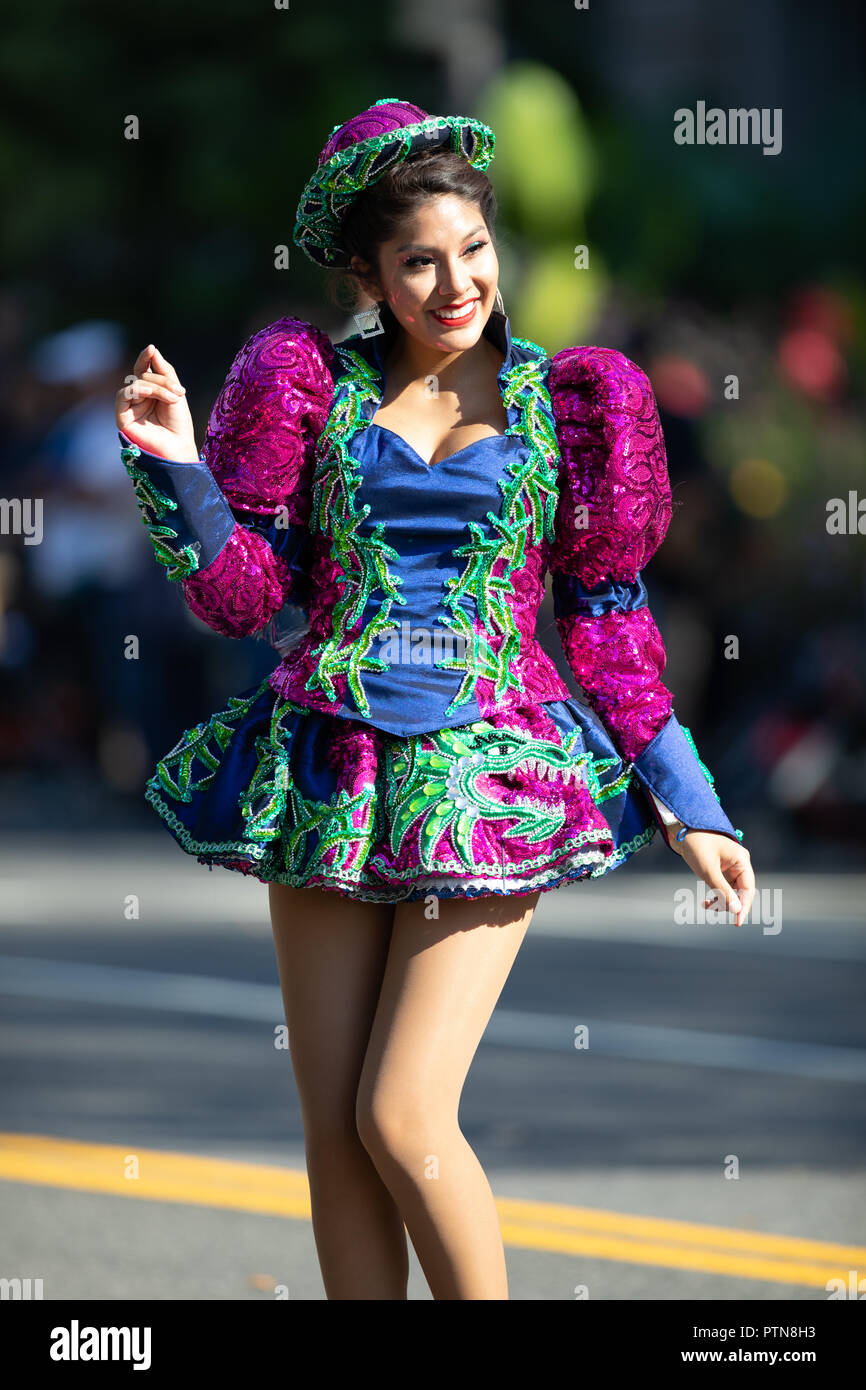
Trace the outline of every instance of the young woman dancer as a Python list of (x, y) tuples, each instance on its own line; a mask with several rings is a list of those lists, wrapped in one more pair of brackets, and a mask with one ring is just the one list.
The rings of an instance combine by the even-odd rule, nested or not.
[[(639, 573), (664, 538), (673, 511), (663, 438), (647, 376), (617, 350), (580, 345), (548, 357), (538, 345), (513, 336), (499, 296), (489, 127), (467, 117), (432, 117), (414, 105), (387, 98), (332, 131), (299, 204), (294, 240), (319, 265), (355, 277), (359, 303), (375, 306), (359, 333), (335, 345), (315, 325), (285, 317), (255, 333), (238, 354), (212, 411), (201, 453), (177, 371), (151, 343), (116, 399), (122, 455), (157, 556), (197, 617), (227, 637), (264, 636), (281, 656), (272, 674), (181, 737), (148, 780), (145, 794), (181, 847), (204, 864), (252, 874), (266, 884), (304, 1131), (315, 1238), (328, 1299), (406, 1299), (409, 1235), (435, 1299), (508, 1299), (503, 1244), (490, 1185), (457, 1120), (467, 1072), (543, 891), (613, 871), (661, 830), (669, 846), (742, 923), (755, 893), (750, 861), (661, 679), (666, 653)], [(564, 652), (588, 703), (573, 699), (533, 632), (548, 570)]]

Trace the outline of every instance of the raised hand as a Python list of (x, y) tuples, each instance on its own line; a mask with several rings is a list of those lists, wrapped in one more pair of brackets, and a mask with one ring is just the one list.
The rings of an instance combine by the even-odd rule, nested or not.
[(137, 357), (132, 374), (116, 394), (115, 413), (118, 428), (136, 445), (144, 451), (176, 462), (197, 462), (199, 458), (191, 415), (184, 388), (180, 383), (174, 368), (153, 344), (149, 344)]

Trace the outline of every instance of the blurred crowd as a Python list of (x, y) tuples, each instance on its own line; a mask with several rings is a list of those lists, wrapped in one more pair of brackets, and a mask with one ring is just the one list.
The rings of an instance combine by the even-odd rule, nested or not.
[(215, 636), (188, 612), (178, 587), (168, 583), (157, 563), (120, 456), (115, 419), (115, 397), (135, 359), (122, 324), (106, 320), (90, 320), (34, 340), (24, 297), (8, 290), (0, 299), (0, 350), (3, 362), (3, 497), (42, 502), (41, 527), (26, 535), (5, 535), (0, 561), (0, 765), (9, 778), (3, 806), (9, 823), (38, 814), (46, 825), (64, 825), (64, 786), (75, 787), (80, 813), (98, 821), (118, 798), (139, 801), (151, 764), (174, 744), (182, 729), (200, 720), (224, 679), (245, 682), (270, 669), (269, 653), (255, 642), (217, 650)]

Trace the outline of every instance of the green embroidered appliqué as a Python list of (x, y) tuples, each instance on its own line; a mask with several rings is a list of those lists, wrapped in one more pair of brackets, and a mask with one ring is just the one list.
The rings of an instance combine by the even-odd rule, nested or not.
[[(269, 684), (268, 676), (249, 695), (230, 697), (227, 706), (184, 733), (148, 781), (145, 795), (185, 849), (207, 863), (248, 864), (262, 881), (355, 888), (370, 901), (396, 901), (423, 884), (429, 891), (452, 886), (456, 874), (462, 883), (497, 891), (510, 885), (514, 892), (529, 875), (533, 887), (585, 870), (594, 876), (608, 872), (654, 836), (652, 825), (609, 855), (593, 847), (610, 836), (604, 824), (577, 827), (563, 838), (570, 785), (583, 784), (597, 806), (628, 791), (633, 772), (630, 763), (615, 771), (619, 758), (599, 758), (585, 748), (579, 729), (564, 735), (562, 745), (523, 729), (499, 728), (482, 719), (468, 726), (401, 738), (384, 735), (381, 762), (350, 790), (340, 786), (323, 800), (303, 794), (293, 778), (293, 742), (300, 722), (322, 718), (289, 700), (274, 698), (255, 744), (255, 762), (249, 781), (237, 788), (237, 815), (221, 840), (202, 840), (184, 824), (173, 808), (207, 796), (221, 767), (230, 766), (230, 744)], [(531, 843), (535, 852), (508, 863), (496, 853), (509, 835)], [(511, 778), (516, 770), (529, 776), (520, 789)], [(551, 858), (551, 836), (557, 837), (556, 856)], [(388, 857), (372, 852), (389, 846)]]
[[(445, 712), (449, 715), (474, 698), (479, 678), (495, 682), (494, 700), (499, 701), (511, 690), (523, 691), (523, 685), (512, 666), (520, 651), (520, 634), (510, 609), (514, 591), (511, 575), (525, 564), (527, 544), (536, 546), (554, 539), (554, 517), (558, 498), (557, 475), (559, 452), (544, 367), (546, 355), (539, 345), (516, 337), (512, 342), (534, 353), (534, 360), (515, 364), (503, 376), (502, 402), (507, 409), (518, 409), (519, 417), (504, 433), (521, 438), (529, 446), (526, 460), (511, 459), (499, 484), (504, 496), (499, 515), (486, 513), (495, 534), (487, 537), (478, 523), (469, 522), (472, 541), (455, 549), (455, 554), (468, 557), (462, 575), (447, 580), (444, 602), (449, 614), (437, 618), (462, 640), (462, 655), (438, 660), (438, 667), (462, 671), (465, 679)], [(460, 601), (470, 596), (486, 633), (499, 640), (496, 651), (485, 635), (475, 631), (472, 619)], [(502, 565), (502, 574), (494, 574), (494, 568)]]
[[(288, 873), (311, 873), (328, 863), (328, 851), (337, 849), (330, 867), (343, 871), (359, 847), (366, 857), (374, 828), (374, 785), (365, 785), (354, 797), (342, 788), (332, 800), (324, 802), (303, 796), (291, 775), (290, 756), (292, 736), (283, 723), (284, 716), (293, 713), (309, 717), (310, 712), (289, 701), (274, 704), (268, 735), (256, 740), (257, 764), (253, 779), (241, 796), (239, 805), (251, 839), (282, 840), (283, 870)], [(310, 852), (310, 838), (315, 836), (315, 850)], [(357, 815), (361, 817), (360, 827), (354, 822)]]
[[(499, 514), (489, 511), (486, 517), (494, 533), (488, 536), (479, 522), (469, 522), (470, 540), (453, 551), (466, 562), (461, 574), (446, 581), (443, 603), (448, 612), (436, 617), (456, 638), (457, 655), (437, 659), (437, 668), (462, 671), (465, 679), (445, 712), (448, 716), (473, 699), (480, 678), (494, 682), (496, 699), (524, 688), (514, 668), (522, 640), (512, 613), (514, 591), (511, 575), (526, 563), (526, 547), (554, 541), (554, 516), (558, 499), (557, 476), (559, 453), (545, 373), (546, 355), (540, 346), (522, 339), (511, 341), (534, 355), (531, 360), (517, 363), (502, 374), (502, 404), (518, 417), (504, 432), (527, 444), (526, 458), (509, 460), (499, 484), (503, 499)], [(384, 539), (384, 523), (378, 522), (369, 536), (359, 531), (371, 508), (357, 508), (354, 497), (363, 480), (359, 466), (348, 448), (354, 433), (370, 424), (363, 406), (381, 401), (382, 379), (379, 369), (344, 343), (336, 348), (343, 370), (328, 421), (318, 441), (310, 527), (332, 535), (331, 556), (343, 569), (337, 581), (343, 591), (333, 613), (332, 635), (310, 654), (317, 664), (304, 689), (323, 691), (332, 703), (340, 698), (334, 679), (344, 675), (360, 712), (368, 716), (370, 709), (363, 686), (364, 673), (389, 669), (390, 663), (369, 653), (374, 642), (393, 629), (392, 606), (406, 603), (399, 591), (402, 580), (388, 568), (401, 557)], [(372, 593), (384, 595), (378, 613), (360, 632), (356, 630)], [(465, 597), (474, 605), (484, 631), (475, 631), (474, 614), (462, 606)]]
[(471, 872), (477, 865), (472, 840), (475, 823), (514, 820), (513, 826), (499, 831), (500, 838), (517, 837), (532, 842), (546, 842), (562, 828), (565, 813), (562, 801), (523, 796), (508, 802), (490, 794), (496, 787), (484, 789), (485, 779), (504, 775), (519, 767), (538, 774), (545, 784), (559, 778), (579, 777), (599, 801), (624, 789), (618, 783), (602, 791), (598, 775), (616, 760), (595, 760), (590, 751), (577, 752), (578, 734), (562, 746), (522, 730), (498, 729), (483, 720), (461, 728), (447, 728), (405, 740), (402, 746), (388, 748), (386, 817), (390, 823), (390, 848), (398, 855), (407, 833), (418, 824), (421, 864), (429, 871), (436, 865), (436, 845), (447, 830), (461, 863)]
[(178, 532), (166, 525), (159, 524), (168, 512), (177, 510), (178, 504), (160, 490), (144, 470), (133, 462), (142, 452), (135, 446), (121, 447), (121, 459), (133, 483), (136, 499), (142, 515), (142, 520), (150, 535), (157, 560), (166, 567), (167, 577), (171, 581), (183, 580), (199, 569), (198, 548), (192, 544), (172, 546), (171, 541), (179, 542)]
[[(362, 412), (364, 402), (379, 399), (379, 373), (355, 351), (338, 346), (336, 350), (346, 370), (339, 391), (317, 446), (310, 528), (332, 533), (331, 558), (340, 564), (344, 573), (336, 578), (343, 591), (333, 612), (333, 635), (310, 654), (318, 664), (306, 683), (306, 690), (322, 689), (332, 703), (339, 698), (333, 678), (344, 674), (359, 710), (367, 716), (371, 711), (362, 685), (363, 672), (388, 669), (386, 660), (368, 655), (375, 638), (394, 627), (390, 614), (392, 605), (407, 602), (399, 592), (402, 579), (391, 574), (387, 562), (400, 560), (397, 552), (383, 540), (384, 523), (377, 522), (371, 535), (361, 535), (359, 527), (369, 514), (371, 507), (356, 508), (354, 495), (363, 481), (357, 462), (349, 452), (348, 443), (355, 431), (369, 423)], [(371, 594), (378, 590), (385, 598), (375, 618), (359, 634), (349, 634), (358, 625)]]
[[(464, 156), (474, 168), (485, 170), (493, 157), (496, 136), (490, 127), (473, 118), (429, 116), (423, 120), (364, 139), (336, 153), (316, 171), (303, 190), (296, 214), (294, 239), (311, 259), (324, 266), (343, 263), (344, 257), (338, 244), (341, 215), (370, 181), (380, 178), (386, 169), (402, 162), (415, 146), (418, 137), (432, 137), (447, 131), (449, 148)], [(373, 104), (391, 104), (398, 99), (385, 98)]]
[(157, 765), (156, 778), (161, 786), (173, 799), (187, 803), (191, 802), (193, 794), (207, 789), (235, 732), (237, 724), (248, 712), (258, 695), (258, 691), (248, 697), (231, 696), (227, 707), (194, 727), (184, 731), (174, 746)]

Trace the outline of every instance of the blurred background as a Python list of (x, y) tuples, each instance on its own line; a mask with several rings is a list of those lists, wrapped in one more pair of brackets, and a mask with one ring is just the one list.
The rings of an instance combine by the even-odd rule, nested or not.
[[(562, 1), (530, 7), (490, 0), (261, 8), (230, 0), (149, 10), (146, 37), (96, 0), (73, 17), (59, 0), (8, 16), (0, 66), (5, 94), (0, 146), (6, 189), (0, 319), (2, 487), (6, 498), (44, 498), (44, 533), (38, 545), (4, 533), (0, 558), (0, 815), (8, 824), (85, 823), (150, 823), (142, 782), (176, 737), (274, 664), (262, 642), (221, 640), (190, 615), (154, 560), (116, 445), (112, 398), (145, 342), (157, 341), (187, 385), (200, 440), (212, 402), (238, 348), (252, 331), (285, 313), (312, 320), (337, 339), (355, 328), (329, 300), (326, 279), (290, 242), (297, 197), (331, 128), (382, 95), (404, 97), (432, 111), (467, 111), (493, 124), (503, 293), (514, 332), (554, 351), (588, 341), (622, 349), (650, 372), (662, 416), (677, 507), (668, 537), (645, 577), (668, 652), (666, 679), (730, 814), (762, 862), (854, 863), (866, 845), (866, 646), (864, 642), (865, 519), (849, 496), (864, 480), (866, 311), (862, 248), (864, 206), (862, 12), (853, 1), (829, 7), (770, 0), (761, 7), (625, 0), (580, 10)], [(674, 110), (717, 105), (783, 109), (782, 148), (675, 143)], [(848, 530), (831, 534), (827, 508), (831, 498), (844, 501)], [(143, 660), (124, 659), (122, 636), (139, 633)], [(558, 652), (549, 607), (539, 623)], [(274, 268), (280, 246), (289, 248), (288, 268)]]
[[(281, 1020), (264, 887), (219, 870), (215, 879), (178, 849), (143, 797), (145, 779), (182, 733), (268, 673), (277, 658), (262, 641), (222, 639), (197, 621), (156, 562), (118, 452), (113, 399), (143, 345), (156, 342), (187, 386), (199, 441), (231, 360), (250, 333), (285, 314), (313, 321), (336, 340), (356, 330), (291, 238), (298, 196), (331, 129), (383, 96), (484, 119), (494, 127), (502, 292), (514, 333), (555, 351), (580, 342), (619, 348), (649, 372), (662, 417), (676, 508), (667, 538), (643, 575), (669, 658), (664, 678), (769, 893), (787, 892), (783, 933), (672, 928), (671, 897), (689, 875), (660, 841), (622, 872), (544, 899), (467, 1087), (464, 1131), (508, 1194), (843, 1241), (863, 1234), (863, 989), (863, 868), (866, 845), (866, 333), (863, 10), (856, 0), (654, 1), (401, 0), (250, 5), (248, 0), (200, 0), (121, 11), (106, 0), (7, 9), (0, 61), (0, 167), (5, 188), (0, 296), (0, 490), (6, 519), (13, 499), (44, 499), (43, 532), (33, 544), (6, 520), (0, 543), (0, 839), (3, 1114), (0, 1161), (8, 1256), (0, 1274), (50, 1272), (58, 1289), (88, 1297), (251, 1297), (270, 1288), (261, 1251), (282, 1269), (283, 1238), (264, 1217), (212, 1213), (124, 1201), (123, 1183), (64, 1198), (86, 1158), (12, 1149), (28, 1135), (282, 1162), (304, 1163), (298, 1106), (270, 1028)], [(823, 1245), (804, 1274), (765, 1260), (676, 1271), (677, 1254), (622, 1263), (591, 1262), (593, 1298), (821, 1297)], [(674, 112), (698, 106), (782, 111), (781, 146), (676, 143)], [(586, 1264), (531, 1236), (514, 1262), (514, 1297), (569, 1297)], [(304, 1226), (292, 1296), (321, 1297), (310, 1231)], [(592, 1055), (575, 1072), (572, 1020), (599, 1018)], [(750, 1183), (719, 1183), (720, 1155), (742, 1154)], [(567, 680), (548, 599), (538, 628)], [(140, 659), (124, 659), (125, 635), (139, 636)]]

